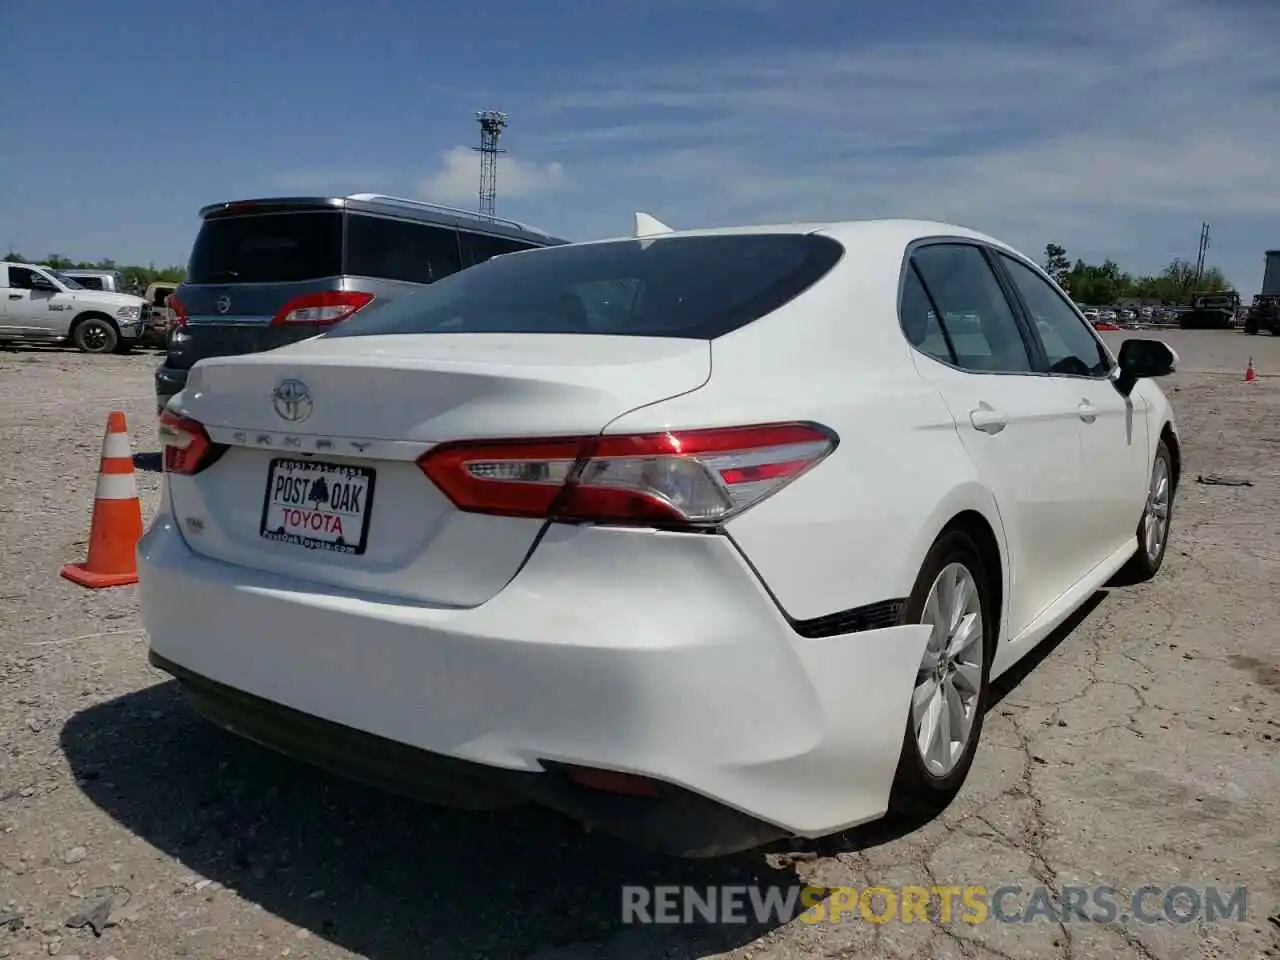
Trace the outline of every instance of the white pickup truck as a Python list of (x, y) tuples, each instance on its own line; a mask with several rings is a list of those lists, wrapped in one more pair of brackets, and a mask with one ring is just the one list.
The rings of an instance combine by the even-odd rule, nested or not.
[(129, 348), (138, 342), (147, 326), (149, 309), (144, 299), (133, 295), (86, 289), (74, 280), (46, 267), (24, 263), (0, 262), (0, 341), (71, 342), (83, 352), (101, 354)]

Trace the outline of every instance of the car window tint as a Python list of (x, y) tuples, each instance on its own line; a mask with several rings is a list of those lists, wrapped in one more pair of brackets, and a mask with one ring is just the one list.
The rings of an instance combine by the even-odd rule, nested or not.
[(17, 289), (31, 289), (35, 278), (37, 277), (37, 273), (29, 268), (19, 267), (8, 267), (9, 287)]
[(950, 348), (943, 330), (914, 266), (909, 266), (903, 286), (900, 309), (900, 317), (903, 329), (909, 342), (920, 351), (939, 360), (954, 364), (956, 359)]
[(801, 234), (742, 234), (613, 241), (548, 247), (495, 258), (365, 314), (356, 315), (324, 336), (430, 333), (571, 333), (712, 339), (750, 323), (779, 308), (824, 276), (840, 259), (844, 247), (829, 237)]
[(533, 244), (502, 237), (480, 234), (461, 232), (463, 245), (469, 250), (470, 263), (479, 264), (499, 255), (534, 248)]
[(348, 219), (346, 249), (346, 273), (357, 276), (399, 280), (422, 284), (433, 283), (459, 271), (462, 266), (456, 231), (451, 228), (386, 218), (351, 214)]
[(231, 284), (265, 282), (295, 282), (341, 275), (342, 213), (326, 211), (299, 211), (293, 212), (216, 217), (204, 221), (193, 246), (187, 273), (187, 282), (194, 284)]
[(1051, 373), (1084, 376), (1103, 376), (1109, 373), (1112, 362), (1083, 321), (1063, 298), (1039, 274), (1016, 259), (1000, 254), (1001, 260), (1019, 292), (1035, 325), (1047, 356)]
[(949, 337), (959, 367), (979, 372), (1031, 372), (1032, 363), (1014, 314), (995, 276), (979, 247), (966, 244), (934, 244), (919, 248), (912, 257), (926, 291), (942, 314), (942, 324)]

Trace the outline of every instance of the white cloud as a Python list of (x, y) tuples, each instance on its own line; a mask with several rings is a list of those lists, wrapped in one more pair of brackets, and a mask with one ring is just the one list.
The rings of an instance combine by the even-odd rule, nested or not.
[[(418, 186), (418, 193), (425, 199), (443, 202), (474, 201), (479, 193), (480, 157), (475, 149), (457, 145), (441, 155), (442, 165), (440, 170), (421, 181)], [(544, 193), (557, 189), (564, 183), (564, 167), (558, 162), (539, 164), (519, 160), (507, 154), (499, 155), (497, 170), (497, 188), (499, 198), (522, 198)]]
[(541, 106), (542, 143), (581, 151), (574, 177), (603, 198), (634, 193), (659, 217), (684, 224), (900, 215), (947, 219), (992, 232), (1036, 252), (1051, 238), (1084, 256), (1120, 255), (1137, 269), (1155, 269), (1174, 256), (1193, 256), (1201, 218), (1210, 220), (1219, 239), (1210, 253), (1245, 290), (1256, 289), (1263, 245), (1275, 246), (1280, 236), (1261, 237), (1280, 211), (1280, 57), (1276, 56), (1280, 8), (1219, 0), (1136, 0), (1115, 6), (1088, 0), (1008, 18), (1017, 35), (983, 27), (982, 34), (897, 41), (855, 38), (846, 44), (738, 53), (633, 69), (616, 67), (555, 93)]

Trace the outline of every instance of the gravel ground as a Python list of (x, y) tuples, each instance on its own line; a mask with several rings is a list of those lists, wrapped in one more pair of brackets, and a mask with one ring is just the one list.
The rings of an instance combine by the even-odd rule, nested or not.
[[(0, 349), (0, 937), (0, 957), (77, 956), (86, 960), (189, 957), (406, 958), (772, 957), (1251, 958), (1280, 956), (1280, 604), (1277, 600), (1280, 452), (1280, 339), (1208, 332), (1166, 335), (1183, 357), (1183, 370), (1167, 382), (1184, 430), (1186, 462), (1169, 556), (1154, 584), (1108, 590), (1001, 686), (975, 767), (959, 800), (933, 823), (866, 827), (838, 839), (707, 863), (668, 862), (580, 832), (550, 814), (457, 814), (391, 798), (286, 761), (210, 727), (187, 710), (173, 683), (148, 667), (132, 588), (87, 592), (57, 577), (61, 563), (83, 559), (101, 435), (109, 409), (128, 413), (145, 515), (155, 511), (159, 487), (150, 376), (155, 355), (93, 358), (57, 350)], [(1248, 919), (1214, 924), (872, 924), (625, 928), (618, 921), (622, 883), (781, 884), (798, 881), (816, 884), (1108, 884), (1129, 893), (1144, 884), (1248, 886)], [(66, 923), (105, 901), (112, 911), (101, 936)], [(1253, 486), (1201, 485), (1200, 473), (1249, 479)], [(1241, 374), (1251, 353), (1261, 380), (1245, 385)]]

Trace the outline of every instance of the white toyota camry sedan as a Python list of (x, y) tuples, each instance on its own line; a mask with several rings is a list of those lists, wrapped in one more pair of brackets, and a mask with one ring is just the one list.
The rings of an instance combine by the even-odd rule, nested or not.
[(819, 837), (901, 809), (940, 810), (962, 785), (976, 754), (990, 685), (1115, 575), (1145, 580), (1162, 566), (1179, 475), (1180, 447), (1171, 407), (1153, 379), (1174, 370), (1177, 356), (1159, 340), (1128, 340), (1114, 357), (1079, 311), (1034, 262), (992, 238), (947, 224), (896, 220), (669, 232), (503, 255), (290, 347), (200, 362), (161, 422), (166, 474), (162, 507), (139, 547), (142, 610), (153, 664), (179, 679), (202, 714), (255, 741), (354, 778), (451, 806), (541, 803), (604, 832), (683, 856), (714, 856), (786, 836)]

